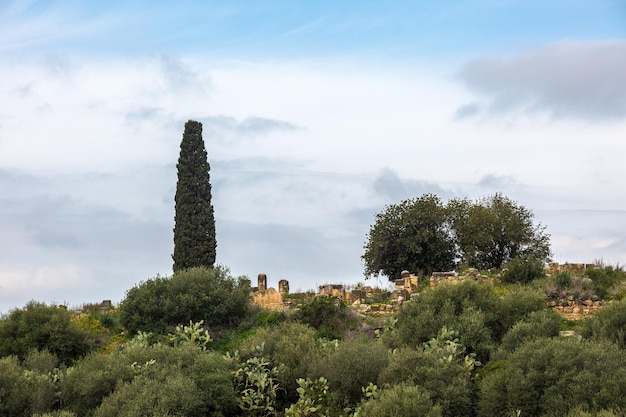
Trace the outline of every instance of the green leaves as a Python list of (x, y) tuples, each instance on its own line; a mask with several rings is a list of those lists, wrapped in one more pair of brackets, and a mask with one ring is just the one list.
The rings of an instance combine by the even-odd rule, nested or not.
[(216, 238), (214, 212), (211, 202), (210, 168), (202, 135), (202, 124), (191, 120), (186, 123), (177, 167), (178, 171), (178, 179), (175, 198), (175, 214), (173, 266), (174, 273), (192, 267), (213, 267), (216, 260)]
[(383, 212), (377, 214), (375, 222), (370, 230), (362, 258), (365, 265), (365, 276), (384, 274), (391, 280), (400, 278), (401, 270), (429, 274), (434, 271), (446, 271), (452, 269), (459, 263), (463, 266), (481, 269), (501, 268), (515, 258), (535, 261), (542, 265), (550, 257), (549, 237), (541, 224), (534, 225), (532, 212), (500, 194), (486, 197), (474, 202), (466, 199), (454, 199), (444, 205), (437, 195), (426, 194), (418, 198), (406, 200), (398, 204), (387, 206)]

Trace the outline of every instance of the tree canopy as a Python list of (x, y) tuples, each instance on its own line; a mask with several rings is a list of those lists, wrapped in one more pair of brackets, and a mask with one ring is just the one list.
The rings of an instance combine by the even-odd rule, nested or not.
[(202, 124), (191, 120), (186, 123), (182, 140), (179, 159), (177, 164), (178, 176), (175, 198), (175, 214), (173, 268), (174, 272), (193, 267), (213, 267), (216, 260), (216, 238), (214, 212), (211, 200), (210, 168), (207, 158), (207, 154), (202, 136)]
[(445, 207), (438, 196), (426, 194), (418, 198), (406, 200), (398, 204), (388, 206), (384, 211), (377, 214), (375, 223), (371, 228), (362, 258), (365, 264), (365, 275), (372, 276), (381, 273), (392, 279), (399, 278), (402, 270), (421, 271), (429, 273), (435, 270), (447, 270), (453, 268), (456, 256), (453, 237), (448, 226), (448, 216)]
[(445, 205), (436, 195), (426, 194), (417, 198), (405, 200), (398, 204), (390, 205), (376, 215), (375, 223), (371, 226), (362, 257), (366, 276), (385, 275), (391, 280), (399, 278), (402, 270), (426, 273), (449, 270), (459, 265), (481, 269), (501, 268), (514, 259), (544, 263), (550, 256), (549, 236), (541, 224), (534, 225), (534, 216), (531, 211), (501, 194), (497, 194), (474, 201), (466, 199), (453, 199)]

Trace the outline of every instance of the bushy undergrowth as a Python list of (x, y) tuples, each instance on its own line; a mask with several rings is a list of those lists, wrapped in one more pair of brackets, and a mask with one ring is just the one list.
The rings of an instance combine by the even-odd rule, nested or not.
[[(469, 281), (422, 290), (414, 301), (406, 302), (396, 315), (384, 317), (360, 316), (334, 297), (311, 297), (293, 312), (274, 312), (259, 308), (248, 308), (248, 284), (219, 270), (190, 270), (170, 278), (156, 278), (131, 289), (118, 311), (103, 312), (98, 309), (76, 316), (60, 308), (31, 303), (0, 318), (0, 348), (11, 346), (0, 360), (0, 416), (96, 417), (112, 415), (205, 416), (349, 417), (422, 415), (447, 417), (528, 416), (612, 417), (626, 411), (626, 301), (609, 303), (594, 316), (576, 324), (581, 337), (566, 338), (557, 336), (566, 324), (560, 316), (546, 307), (546, 295), (532, 287), (550, 284), (558, 291), (593, 290), (591, 277), (564, 274), (533, 281), (532, 285), (510, 284), (486, 284)], [(70, 353), (77, 334), (90, 342), (90, 353)], [(119, 331), (121, 323), (131, 323), (131, 335)], [(612, 279), (597, 279), (605, 289), (616, 283)], [(92, 349), (97, 337), (103, 337), (103, 349)], [(216, 301), (212, 310), (203, 307), (208, 300)], [(205, 327), (204, 317), (214, 324)]]

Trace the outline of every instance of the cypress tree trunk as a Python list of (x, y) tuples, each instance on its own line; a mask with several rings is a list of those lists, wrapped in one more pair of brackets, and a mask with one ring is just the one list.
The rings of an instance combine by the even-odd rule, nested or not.
[(214, 212), (211, 202), (210, 168), (207, 158), (207, 154), (202, 136), (202, 124), (198, 122), (189, 120), (185, 125), (180, 154), (177, 165), (178, 173), (178, 178), (175, 199), (175, 213), (173, 267), (174, 272), (197, 266), (213, 267), (216, 259), (216, 238)]

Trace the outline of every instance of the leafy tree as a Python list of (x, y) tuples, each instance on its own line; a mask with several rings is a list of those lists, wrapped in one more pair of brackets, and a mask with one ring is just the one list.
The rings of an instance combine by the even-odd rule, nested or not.
[(525, 260), (537, 260), (544, 262), (550, 257), (549, 236), (545, 231), (545, 227), (540, 224), (534, 225), (533, 220), (534, 216), (531, 211), (501, 194), (497, 193), (474, 202), (466, 200), (452, 200), (448, 205), (452, 225), (460, 251), (459, 255), (465, 265), (481, 269), (502, 268), (505, 264), (518, 257)]
[(500, 268), (514, 260), (515, 275), (509, 274), (506, 278), (518, 282), (534, 278), (550, 256), (549, 236), (541, 224), (534, 225), (532, 212), (501, 194), (486, 197), (475, 202), (465, 199), (453, 199), (445, 206), (438, 197), (431, 194), (426, 194), (418, 198), (403, 201), (399, 204), (387, 206), (383, 212), (377, 214), (375, 222), (370, 229), (363, 257), (366, 276), (385, 275), (391, 280), (399, 278), (402, 270), (428, 274), (436, 270), (442, 271), (451, 269), (460, 261), (462, 265), (481, 269)]
[(175, 214), (173, 266), (174, 273), (192, 267), (213, 267), (216, 259), (216, 238), (214, 212), (211, 202), (210, 168), (202, 135), (202, 124), (191, 120), (186, 123), (177, 167), (178, 171), (178, 179), (175, 198)]
[(7, 316), (0, 318), (0, 356), (17, 355), (22, 361), (31, 349), (46, 350), (55, 355), (63, 362), (68, 364), (89, 352), (93, 345), (88, 333), (80, 329), (71, 319), (72, 313), (59, 306), (49, 306), (44, 303), (31, 301), (23, 309), (14, 309)]
[(406, 200), (398, 204), (387, 206), (384, 211), (376, 214), (376, 221), (370, 229), (367, 242), (364, 247), (365, 252), (362, 258), (365, 265), (365, 276), (385, 275), (391, 280), (400, 278), (400, 274), (402, 270), (420, 271), (428, 274), (436, 270), (448, 270), (452, 268), (456, 257), (454, 243), (447, 222), (447, 211), (438, 196), (426, 194), (418, 198)]
[(246, 316), (249, 305), (250, 281), (242, 277), (236, 279), (230, 276), (228, 269), (221, 267), (212, 268), (196, 267), (177, 272), (170, 278), (159, 277), (143, 282), (127, 291), (126, 296), (119, 308), (121, 323), (133, 334), (139, 331), (163, 333), (170, 328), (192, 321), (197, 322), (203, 320), (207, 327), (225, 327), (235, 325)]

